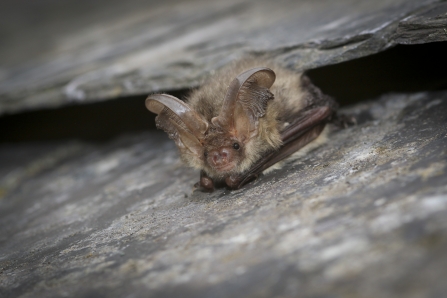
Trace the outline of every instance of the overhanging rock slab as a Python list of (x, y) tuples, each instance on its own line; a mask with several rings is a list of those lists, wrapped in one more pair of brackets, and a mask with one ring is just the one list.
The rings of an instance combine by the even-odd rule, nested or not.
[(341, 62), (373, 54), (400, 43), (406, 44), (445, 41), (445, 3), (433, 0), (391, 0), (361, 1), (356, 0), (324, 1), (253, 1), (249, 0), (211, 1), (200, 0), (184, 1), (94, 1), (65, 1), (63, 5), (52, 5), (42, 11), (31, 2), (19, 7), (13, 2), (3, 5), (0, 14), (0, 32), (2, 39), (0, 46), (0, 114), (67, 105), (76, 102), (90, 102), (132, 95), (144, 95), (153, 92), (182, 89), (197, 86), (211, 71), (247, 54), (271, 55), (288, 67), (300, 70)]

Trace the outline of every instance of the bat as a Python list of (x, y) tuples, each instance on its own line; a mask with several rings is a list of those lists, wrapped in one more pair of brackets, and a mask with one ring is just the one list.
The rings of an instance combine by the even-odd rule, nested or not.
[(226, 186), (232, 189), (237, 189), (254, 179), (265, 170), (288, 157), (317, 139), (327, 123), (334, 119), (338, 104), (329, 96), (322, 93), (304, 73), (297, 73), (276, 64), (272, 61), (252, 58), (236, 62), (220, 70), (199, 88), (193, 91), (184, 102), (168, 94), (153, 94), (148, 96), (145, 103), (148, 110), (156, 114), (156, 124), (158, 128), (164, 130), (177, 145), (182, 161), (189, 166), (200, 169), (200, 179), (197, 185), (204, 191), (213, 191), (216, 186)]

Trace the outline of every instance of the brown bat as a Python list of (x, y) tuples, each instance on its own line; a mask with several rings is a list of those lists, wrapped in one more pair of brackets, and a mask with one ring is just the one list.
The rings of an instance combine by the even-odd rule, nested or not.
[(239, 61), (219, 71), (202, 86), (190, 94), (186, 103), (172, 96), (165, 94), (152, 94), (146, 100), (146, 107), (152, 112), (157, 113), (156, 122), (157, 127), (164, 130), (179, 148), (181, 158), (187, 165), (201, 170), (199, 185), (204, 191), (213, 191), (215, 186), (223, 183), (235, 190), (255, 178), (266, 169), (296, 152), (316, 139), (333, 116), (337, 107), (337, 103), (314, 86), (306, 75), (288, 70), (268, 60), (249, 59), (243, 62)]

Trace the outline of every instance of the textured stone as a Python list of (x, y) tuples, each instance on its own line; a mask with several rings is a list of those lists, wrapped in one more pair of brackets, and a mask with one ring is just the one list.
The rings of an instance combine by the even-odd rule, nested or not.
[(446, 26), (447, 22), (447, 3), (443, 2), (428, 6), (421, 11), (402, 20), (397, 29), (395, 38), (398, 43), (407, 44), (416, 44), (443, 41), (447, 41), (447, 30)]
[(2, 39), (0, 46), (0, 114), (65, 105), (75, 102), (90, 102), (131, 95), (140, 95), (163, 90), (175, 90), (197, 86), (211, 71), (246, 54), (258, 54), (273, 55), (277, 60), (291, 68), (302, 70), (349, 60), (379, 52), (399, 43), (420, 43), (445, 40), (445, 3), (434, 0), (379, 0), (299, 1), (237, 0), (215, 1), (194, 0), (190, 1), (143, 1), (139, 0), (119, 1), (75, 1), (53, 2), (39, 6), (40, 2), (28, 1), (4, 3), (0, 12), (0, 35)]
[(386, 95), (375, 101), (357, 104), (343, 111), (358, 116), (358, 125), (331, 133), (329, 142), (300, 159), (236, 191), (221, 189), (209, 195), (191, 190), (199, 173), (181, 166), (174, 144), (161, 132), (125, 137), (105, 145), (74, 143), (2, 146), (2, 160), (0, 212), (0, 297), (230, 297), (447, 297), (447, 285), (443, 278), (447, 273), (447, 92), (443, 92)]

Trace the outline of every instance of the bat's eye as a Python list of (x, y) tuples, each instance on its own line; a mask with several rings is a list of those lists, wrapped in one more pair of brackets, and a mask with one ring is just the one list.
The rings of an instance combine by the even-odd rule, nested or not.
[(234, 143), (233, 146), (234, 149), (237, 150), (241, 147), (240, 146), (238, 143)]
[(208, 152), (204, 152), (204, 156), (207, 157), (208, 156)]

